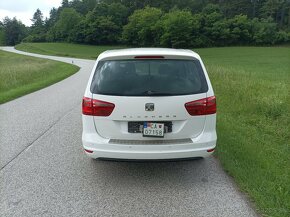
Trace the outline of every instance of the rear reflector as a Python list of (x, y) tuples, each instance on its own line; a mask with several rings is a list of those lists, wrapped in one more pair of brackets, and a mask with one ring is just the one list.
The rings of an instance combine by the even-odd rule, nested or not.
[(84, 148), (85, 152), (89, 153), (93, 153), (93, 151), (91, 150), (85, 149)]
[(188, 113), (192, 116), (207, 115), (216, 113), (216, 97), (214, 96), (206, 98), (186, 103), (185, 106), (186, 109)]
[(213, 152), (214, 152), (215, 149), (210, 149), (206, 151), (210, 153)]
[(164, 56), (135, 56), (135, 59), (164, 59)]
[(98, 100), (89, 98), (87, 97), (83, 97), (82, 106), (82, 112), (84, 115), (99, 116), (109, 116), (113, 112), (115, 105), (112, 103)]

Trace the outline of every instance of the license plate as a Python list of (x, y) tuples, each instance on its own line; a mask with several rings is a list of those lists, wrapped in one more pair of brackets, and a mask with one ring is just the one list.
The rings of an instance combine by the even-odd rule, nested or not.
[(143, 127), (143, 136), (146, 137), (164, 137), (164, 123), (158, 123), (144, 122)]

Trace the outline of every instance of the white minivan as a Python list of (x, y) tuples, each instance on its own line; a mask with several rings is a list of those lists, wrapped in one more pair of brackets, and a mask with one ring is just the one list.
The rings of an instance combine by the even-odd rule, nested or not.
[(165, 159), (180, 159), (200, 157), (206, 157), (213, 153), (216, 145), (216, 99), (205, 67), (199, 55), (190, 50), (155, 48), (137, 48), (133, 49), (123, 49), (106, 51), (99, 55), (89, 79), (82, 103), (82, 115), (83, 127), (82, 140), (84, 149), (87, 155), (92, 158), (148, 160)]

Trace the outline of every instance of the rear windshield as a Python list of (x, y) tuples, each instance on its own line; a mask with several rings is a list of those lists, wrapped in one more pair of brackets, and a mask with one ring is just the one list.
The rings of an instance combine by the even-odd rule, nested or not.
[(91, 84), (91, 92), (95, 94), (122, 96), (160, 96), (183, 95), (202, 93), (206, 92), (208, 88), (202, 68), (198, 60), (153, 60), (115, 60), (101, 61), (99, 62)]

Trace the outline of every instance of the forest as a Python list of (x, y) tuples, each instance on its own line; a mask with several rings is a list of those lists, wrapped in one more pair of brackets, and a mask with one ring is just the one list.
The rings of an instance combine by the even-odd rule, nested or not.
[(153, 46), (182, 48), (247, 45), (267, 45), (284, 44), (290, 42), (290, 0), (176, 0), (91, 0), (63, 0), (60, 7), (51, 9), (49, 17), (44, 18), (43, 13), (38, 9), (31, 16), (32, 25), (28, 27), (15, 18), (6, 17), (0, 23), (0, 45), (13, 45), (23, 42), (68, 42), (81, 44), (108, 45), (123, 44), (129, 46)]

